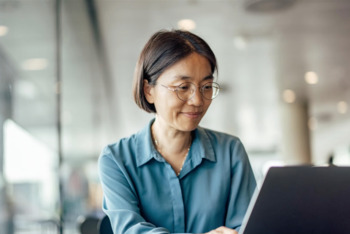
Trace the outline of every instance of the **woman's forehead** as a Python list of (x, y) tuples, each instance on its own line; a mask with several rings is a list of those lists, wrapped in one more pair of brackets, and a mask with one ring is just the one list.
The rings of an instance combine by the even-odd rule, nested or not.
[(199, 75), (204, 77), (202, 78), (204, 78), (211, 75), (212, 76), (211, 66), (209, 60), (205, 57), (196, 53), (194, 53), (178, 61), (165, 70), (165, 73), (167, 73), (173, 77), (175, 79), (189, 79), (193, 78), (194, 75)]

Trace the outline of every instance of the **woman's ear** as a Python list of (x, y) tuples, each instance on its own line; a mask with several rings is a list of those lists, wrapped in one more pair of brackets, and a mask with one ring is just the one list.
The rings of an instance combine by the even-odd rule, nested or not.
[(154, 96), (153, 92), (154, 88), (152, 85), (151, 86), (145, 78), (143, 81), (143, 89), (145, 96), (146, 100), (151, 104), (155, 103), (154, 102)]

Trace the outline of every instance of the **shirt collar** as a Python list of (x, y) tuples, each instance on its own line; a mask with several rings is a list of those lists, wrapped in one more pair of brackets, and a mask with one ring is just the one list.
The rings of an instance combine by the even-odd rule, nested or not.
[[(136, 134), (136, 139), (137, 153), (136, 157), (137, 167), (141, 166), (145, 164), (153, 158), (159, 161), (162, 161), (153, 144), (151, 133), (151, 127), (155, 119), (152, 119), (147, 125)], [(203, 159), (203, 158), (211, 161), (215, 162), (216, 160), (212, 144), (207, 133), (205, 129), (201, 127), (194, 130), (194, 137), (191, 149), (192, 158)]]
[(193, 158), (197, 158), (206, 159), (211, 161), (216, 162), (216, 159), (212, 143), (205, 129), (201, 127), (196, 127), (198, 128), (194, 130), (194, 138), (191, 149), (192, 151)]
[(136, 134), (136, 139), (137, 153), (136, 158), (137, 166), (141, 166), (149, 161), (157, 155), (157, 152), (153, 144), (151, 133), (151, 127), (155, 119), (152, 119), (147, 125)]

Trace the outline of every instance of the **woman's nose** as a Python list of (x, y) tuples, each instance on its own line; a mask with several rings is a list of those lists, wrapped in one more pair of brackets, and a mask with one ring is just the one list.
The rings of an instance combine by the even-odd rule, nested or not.
[(201, 106), (203, 103), (203, 97), (198, 87), (197, 87), (192, 91), (194, 92), (193, 96), (189, 101), (192, 105)]

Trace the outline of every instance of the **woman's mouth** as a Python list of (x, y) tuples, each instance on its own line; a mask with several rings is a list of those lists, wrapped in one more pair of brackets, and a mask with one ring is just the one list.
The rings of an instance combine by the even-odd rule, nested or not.
[(202, 116), (202, 112), (183, 112), (183, 114), (187, 117), (191, 119), (195, 119), (200, 117)]

